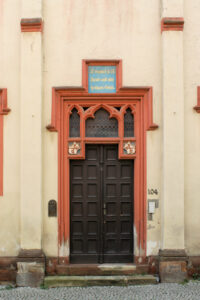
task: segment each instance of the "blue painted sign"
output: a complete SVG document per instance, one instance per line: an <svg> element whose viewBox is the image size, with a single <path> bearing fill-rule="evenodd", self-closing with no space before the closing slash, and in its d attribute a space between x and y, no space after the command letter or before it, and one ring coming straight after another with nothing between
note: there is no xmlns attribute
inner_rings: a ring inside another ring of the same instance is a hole
<svg viewBox="0 0 200 300"><path fill-rule="evenodd" d="M91 93L116 93L116 66L89 66L88 69L88 92Z"/></svg>

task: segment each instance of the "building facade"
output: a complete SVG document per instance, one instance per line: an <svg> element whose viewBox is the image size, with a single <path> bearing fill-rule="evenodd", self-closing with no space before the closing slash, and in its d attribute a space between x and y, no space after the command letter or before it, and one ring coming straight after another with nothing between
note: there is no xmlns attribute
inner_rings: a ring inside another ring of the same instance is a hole
<svg viewBox="0 0 200 300"><path fill-rule="evenodd" d="M159 273L162 281L182 280L200 268L200 220L199 216L200 140L199 136L200 116L200 35L200 4L198 0L55 0L0 0L0 215L0 281L17 280L28 285L27 274L31 275L34 282L34 273L61 274L74 264L130 263L145 267L148 273Z"/></svg>

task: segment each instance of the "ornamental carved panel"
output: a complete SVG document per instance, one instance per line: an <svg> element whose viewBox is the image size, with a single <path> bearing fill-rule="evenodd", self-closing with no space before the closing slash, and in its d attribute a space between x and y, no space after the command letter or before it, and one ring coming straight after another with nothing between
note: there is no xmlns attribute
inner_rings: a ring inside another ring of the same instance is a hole
<svg viewBox="0 0 200 300"><path fill-rule="evenodd" d="M69 145L68 149L68 153L71 155L75 155L79 154L81 148L80 143L76 142L70 142Z"/></svg>
<svg viewBox="0 0 200 300"><path fill-rule="evenodd" d="M94 142L95 143L113 143L118 144L119 158L134 158L136 152L135 151L136 139L134 130L135 126L135 115L136 111L135 104L123 104L119 105L101 104L72 104L67 107L69 133L67 138L68 140L68 156L77 159L85 158L85 144Z"/></svg>

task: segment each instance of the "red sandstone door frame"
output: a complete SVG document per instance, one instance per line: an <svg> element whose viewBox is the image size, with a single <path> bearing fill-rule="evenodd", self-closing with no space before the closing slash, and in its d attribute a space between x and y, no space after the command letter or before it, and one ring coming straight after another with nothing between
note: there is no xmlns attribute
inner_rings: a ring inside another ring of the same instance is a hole
<svg viewBox="0 0 200 300"><path fill-rule="evenodd" d="M85 144L90 143L114 143L119 145L119 159L125 159L129 158L135 160L134 179L134 222L133 226L134 238L134 248L135 262L140 262L144 260L146 256L146 183L146 130L154 130L159 127L153 123L152 108L152 87L138 88L131 88L121 87L122 69L121 61L83 61L83 87L74 88L70 87L53 88L52 107L52 117L51 124L46 128L51 131L58 131L58 224L59 256L64 258L65 262L69 264L70 250L70 180L69 171L70 159L84 159L85 153ZM94 94L88 93L87 69L89 65L116 65L117 69L117 92L112 94ZM119 125L119 138L85 138L85 120L93 115L101 107L107 110L110 114L118 119ZM135 121L135 136L132 140L136 145L136 154L129 156L123 154L123 143L126 139L123 136L123 113L129 107L134 111ZM69 154L69 143L72 141L69 137L69 118L71 111L74 107L79 111L79 115L83 114L81 124L81 135L79 139L72 139L80 145L81 149L80 155L76 156ZM84 105L92 107L87 115L79 108ZM114 106L121 106L120 114L115 113Z"/></svg>

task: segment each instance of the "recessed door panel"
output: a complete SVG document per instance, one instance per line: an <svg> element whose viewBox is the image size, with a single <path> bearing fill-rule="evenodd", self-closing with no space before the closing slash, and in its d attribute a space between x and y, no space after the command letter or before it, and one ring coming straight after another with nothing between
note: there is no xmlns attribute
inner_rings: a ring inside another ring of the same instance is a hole
<svg viewBox="0 0 200 300"><path fill-rule="evenodd" d="M118 145L86 145L86 160L71 160L70 171L71 176L70 181L71 216L70 225L71 230L70 251L70 259L71 263L78 263L129 262L133 261L133 160L118 160Z"/></svg>

